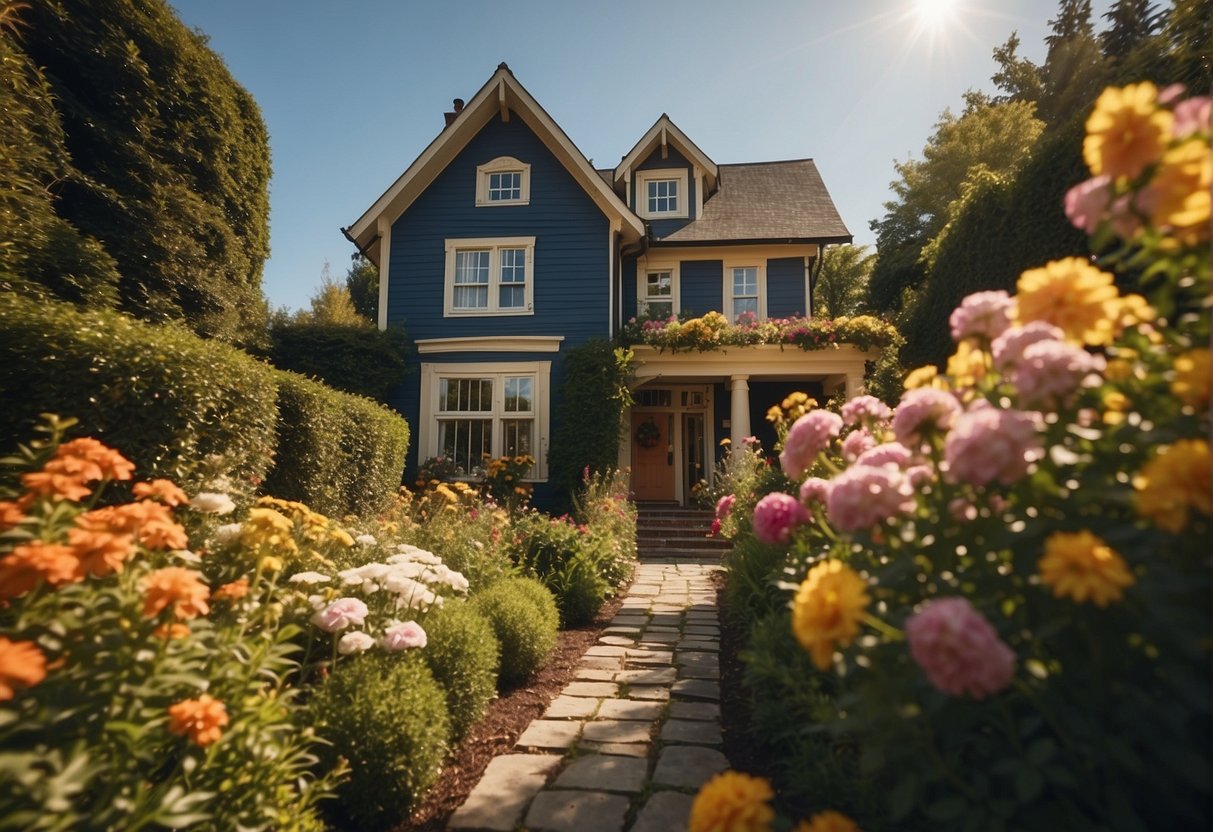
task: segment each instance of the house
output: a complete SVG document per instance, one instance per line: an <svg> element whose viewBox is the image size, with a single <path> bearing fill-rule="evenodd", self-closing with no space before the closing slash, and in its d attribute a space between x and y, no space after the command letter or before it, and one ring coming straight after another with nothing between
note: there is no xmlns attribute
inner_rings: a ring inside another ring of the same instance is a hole
<svg viewBox="0 0 1213 832"><path fill-rule="evenodd" d="M407 469L414 472L420 461L442 454L470 472L483 455L532 454L538 498L548 480L547 458L564 355L590 338L616 337L628 319L718 311L732 320L812 315L811 286L823 246L852 241L811 159L719 165L663 114L613 169L597 170L503 63L466 105L457 99L441 133L353 225L343 231L379 268L379 327L402 326L417 345L416 370L403 385L398 405L414 427ZM631 468L636 499L686 502L695 483L709 473L722 438L737 442L765 428L763 413L792 390L859 392L870 353L848 346L815 354L764 344L711 352L675 352L638 344L631 429L619 448L620 464Z"/></svg>

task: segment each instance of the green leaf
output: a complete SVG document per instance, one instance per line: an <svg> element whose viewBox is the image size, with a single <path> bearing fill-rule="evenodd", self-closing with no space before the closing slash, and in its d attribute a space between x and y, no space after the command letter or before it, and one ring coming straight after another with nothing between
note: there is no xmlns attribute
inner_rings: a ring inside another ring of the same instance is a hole
<svg viewBox="0 0 1213 832"><path fill-rule="evenodd" d="M907 817L914 808L918 795L918 778L912 774L901 779L889 794L889 812L891 821L899 821Z"/></svg>
<svg viewBox="0 0 1213 832"><path fill-rule="evenodd" d="M1027 804L1036 800L1042 792L1044 787L1044 778L1037 769L1024 766L1019 769L1015 777L1014 784L1016 795L1021 804Z"/></svg>
<svg viewBox="0 0 1213 832"><path fill-rule="evenodd" d="M933 820L940 821L950 821L961 817L969 807L968 801L960 796L953 795L939 799L926 808L926 815Z"/></svg>
<svg viewBox="0 0 1213 832"><path fill-rule="evenodd" d="M1037 767L1042 766L1051 760L1056 756L1058 749L1057 744L1050 738L1042 738L1033 742L1028 746L1026 754L1028 762Z"/></svg>

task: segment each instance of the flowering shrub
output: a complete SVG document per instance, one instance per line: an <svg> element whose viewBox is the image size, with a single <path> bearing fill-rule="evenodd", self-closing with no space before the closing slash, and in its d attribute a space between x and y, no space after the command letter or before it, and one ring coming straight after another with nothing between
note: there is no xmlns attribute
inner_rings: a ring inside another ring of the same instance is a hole
<svg viewBox="0 0 1213 832"><path fill-rule="evenodd" d="M901 402L893 413L859 400L843 410L844 431L823 430L810 412L782 425L786 472L797 486L764 498L774 507L798 501L804 514L768 509L750 493L737 492L733 508L752 505L755 535L788 542L767 580L793 575L790 632L836 689L824 726L843 748L857 743L863 753L856 769L882 801L852 808L865 827L1133 829L1201 827L1209 821L1213 695L1208 672L1210 616L1209 295L1209 102L1143 84L1103 93L1090 119L1083 153L1095 178L1078 186L1066 200L1067 213L1105 255L1098 263L1072 256L1023 273L1015 295L987 291L964 299L949 321L956 348L945 374L928 368L909 375Z"/></svg>
<svg viewBox="0 0 1213 832"><path fill-rule="evenodd" d="M823 319L796 317L761 321L750 317L732 325L720 312L710 312L698 318L632 319L621 329L620 340L627 346L642 344L675 351L682 350L709 351L732 347L768 344L794 346L806 351L835 348L843 344L852 345L862 350L899 347L901 339L893 325L871 316L842 317L835 319Z"/></svg>
<svg viewBox="0 0 1213 832"><path fill-rule="evenodd" d="M499 458L491 458L486 455L483 479L483 486L487 496L495 502L510 511L515 511L526 503L532 493L532 485L523 481L535 465L535 459L528 455L507 456Z"/></svg>

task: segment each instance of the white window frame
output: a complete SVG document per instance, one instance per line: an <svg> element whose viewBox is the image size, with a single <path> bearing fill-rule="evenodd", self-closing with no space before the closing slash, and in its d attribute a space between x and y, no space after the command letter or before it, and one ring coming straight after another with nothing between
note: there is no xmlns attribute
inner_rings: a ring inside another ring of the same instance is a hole
<svg viewBox="0 0 1213 832"><path fill-rule="evenodd" d="M723 303L723 313L731 325L735 322L733 287L733 270L739 268L753 268L757 270L757 291L758 309L757 316L759 320L767 320L766 277L766 265L765 260L757 259L752 261L725 261L724 267L722 293Z"/></svg>
<svg viewBox="0 0 1213 832"><path fill-rule="evenodd" d="M659 272L669 272L671 277L671 314L676 315L680 314L680 261L666 262L649 262L643 257L637 260L636 283L637 290L636 297L636 316L641 317L647 314L647 278L649 274Z"/></svg>
<svg viewBox="0 0 1213 832"><path fill-rule="evenodd" d="M534 269L535 237L527 237L479 238L458 238L445 240L444 317L507 316L534 315ZM456 252L488 249L489 254L488 306L482 309L455 308L454 303ZM505 249L524 249L526 258L525 273L525 301L522 307L499 307L501 262L500 252Z"/></svg>
<svg viewBox="0 0 1213 832"><path fill-rule="evenodd" d="M475 203L476 207L488 207L528 205L530 200L530 165L513 157L503 156L477 166L477 174ZM520 198L511 200L490 200L490 174L506 172L520 172Z"/></svg>
<svg viewBox="0 0 1213 832"><path fill-rule="evenodd" d="M636 171L636 198L637 214L643 219L676 219L689 217L689 171L685 168L673 169L646 169ZM652 181L663 181L672 180L678 182L678 207L676 211L650 212L648 208L648 183Z"/></svg>
<svg viewBox="0 0 1213 832"><path fill-rule="evenodd" d="M506 378L528 376L533 379L533 404L534 432L532 454L536 461L526 482L546 482L548 477L547 460L550 432L550 361L531 362L441 363L422 362L421 367L418 446L419 462L439 454L438 404L442 379L493 379L493 411L483 411L483 418L492 419L492 453L495 458L502 455L502 421L517 418L504 410L504 382Z"/></svg>

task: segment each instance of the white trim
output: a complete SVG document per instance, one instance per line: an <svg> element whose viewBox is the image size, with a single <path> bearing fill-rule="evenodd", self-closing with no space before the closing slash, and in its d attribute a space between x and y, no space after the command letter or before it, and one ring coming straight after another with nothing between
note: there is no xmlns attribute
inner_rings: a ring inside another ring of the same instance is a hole
<svg viewBox="0 0 1213 832"><path fill-rule="evenodd" d="M474 238L449 238L445 240L444 275L444 317L507 316L534 315L534 279L535 237L526 237ZM459 250L490 250L488 293L488 306L483 309L462 309L454 307L455 270L456 254ZM500 250L525 248L525 305L518 308L498 308L500 280Z"/></svg>
<svg viewBox="0 0 1213 832"><path fill-rule="evenodd" d="M617 230L613 223L608 230L608 288L607 295L608 317L608 327L607 338L614 337L614 287L615 253L614 239Z"/></svg>
<svg viewBox="0 0 1213 832"><path fill-rule="evenodd" d="M879 350L863 351L852 345L842 344L830 349L807 351L788 345L752 345L705 352L671 351L639 343L631 348L635 357L633 377L629 387L633 389L661 377L687 379L718 379L746 373L751 381L769 379L822 379L828 376L864 376L864 362L879 359Z"/></svg>
<svg viewBox="0 0 1213 832"><path fill-rule="evenodd" d="M671 276L671 314L678 315L681 310L680 275L680 261L652 260L643 256L638 258L636 269L636 291L637 307L635 313L638 317L642 314L641 307L648 300L647 291L647 278L650 273L669 271Z"/></svg>
<svg viewBox="0 0 1213 832"><path fill-rule="evenodd" d="M709 186L714 187L718 179L719 172L716 164L685 135L670 119L664 112L613 171L616 184L649 155L663 137L667 143L671 138L684 157L703 168L709 180Z"/></svg>
<svg viewBox="0 0 1213 832"><path fill-rule="evenodd" d="M501 156L476 167L477 174L475 204L478 207L491 207L528 205L530 198L530 179L531 165L509 156ZM489 196L490 174L507 172L520 172L520 198L512 200L491 200Z"/></svg>
<svg viewBox="0 0 1213 832"><path fill-rule="evenodd" d="M694 214L695 218L701 218L703 215L704 187L704 172L701 166L695 165L693 169L693 176L695 188L695 201L696 209Z"/></svg>
<svg viewBox="0 0 1213 832"><path fill-rule="evenodd" d="M481 352L558 352L565 336L470 336L462 337L420 339L415 341L419 354Z"/></svg>
<svg viewBox="0 0 1213 832"><path fill-rule="evenodd" d="M635 172L636 186L636 213L643 219L683 219L689 217L689 171L685 168L671 168L669 169L649 169L639 170ZM677 210L665 212L650 212L648 208L648 198L647 185L653 181L665 181L672 180L678 182Z"/></svg>
<svg viewBox="0 0 1213 832"><path fill-rule="evenodd" d="M442 378L475 378L531 375L535 378L534 401L535 436L533 454L536 460L534 475L528 481L547 481L547 459L550 436L550 361L529 362L439 363L422 362L420 366L420 397L417 433L418 463L438 454L438 436L436 408L438 382ZM505 418L496 406L496 400L503 386L494 384L493 437L493 453L500 457L500 419Z"/></svg>
<svg viewBox="0 0 1213 832"><path fill-rule="evenodd" d="M732 270L736 268L756 268L757 274L758 320L767 320L767 283L766 278L767 262L765 258L750 259L738 257L732 260L725 260L723 264L722 307L722 313L730 323L735 323L735 317L733 307L733 277Z"/></svg>
<svg viewBox="0 0 1213 832"><path fill-rule="evenodd" d="M377 224L379 234L380 260L378 267L379 280L378 291L377 325L380 330L386 330L388 325L389 273L390 260L391 232L392 225L384 217L380 217Z"/></svg>

